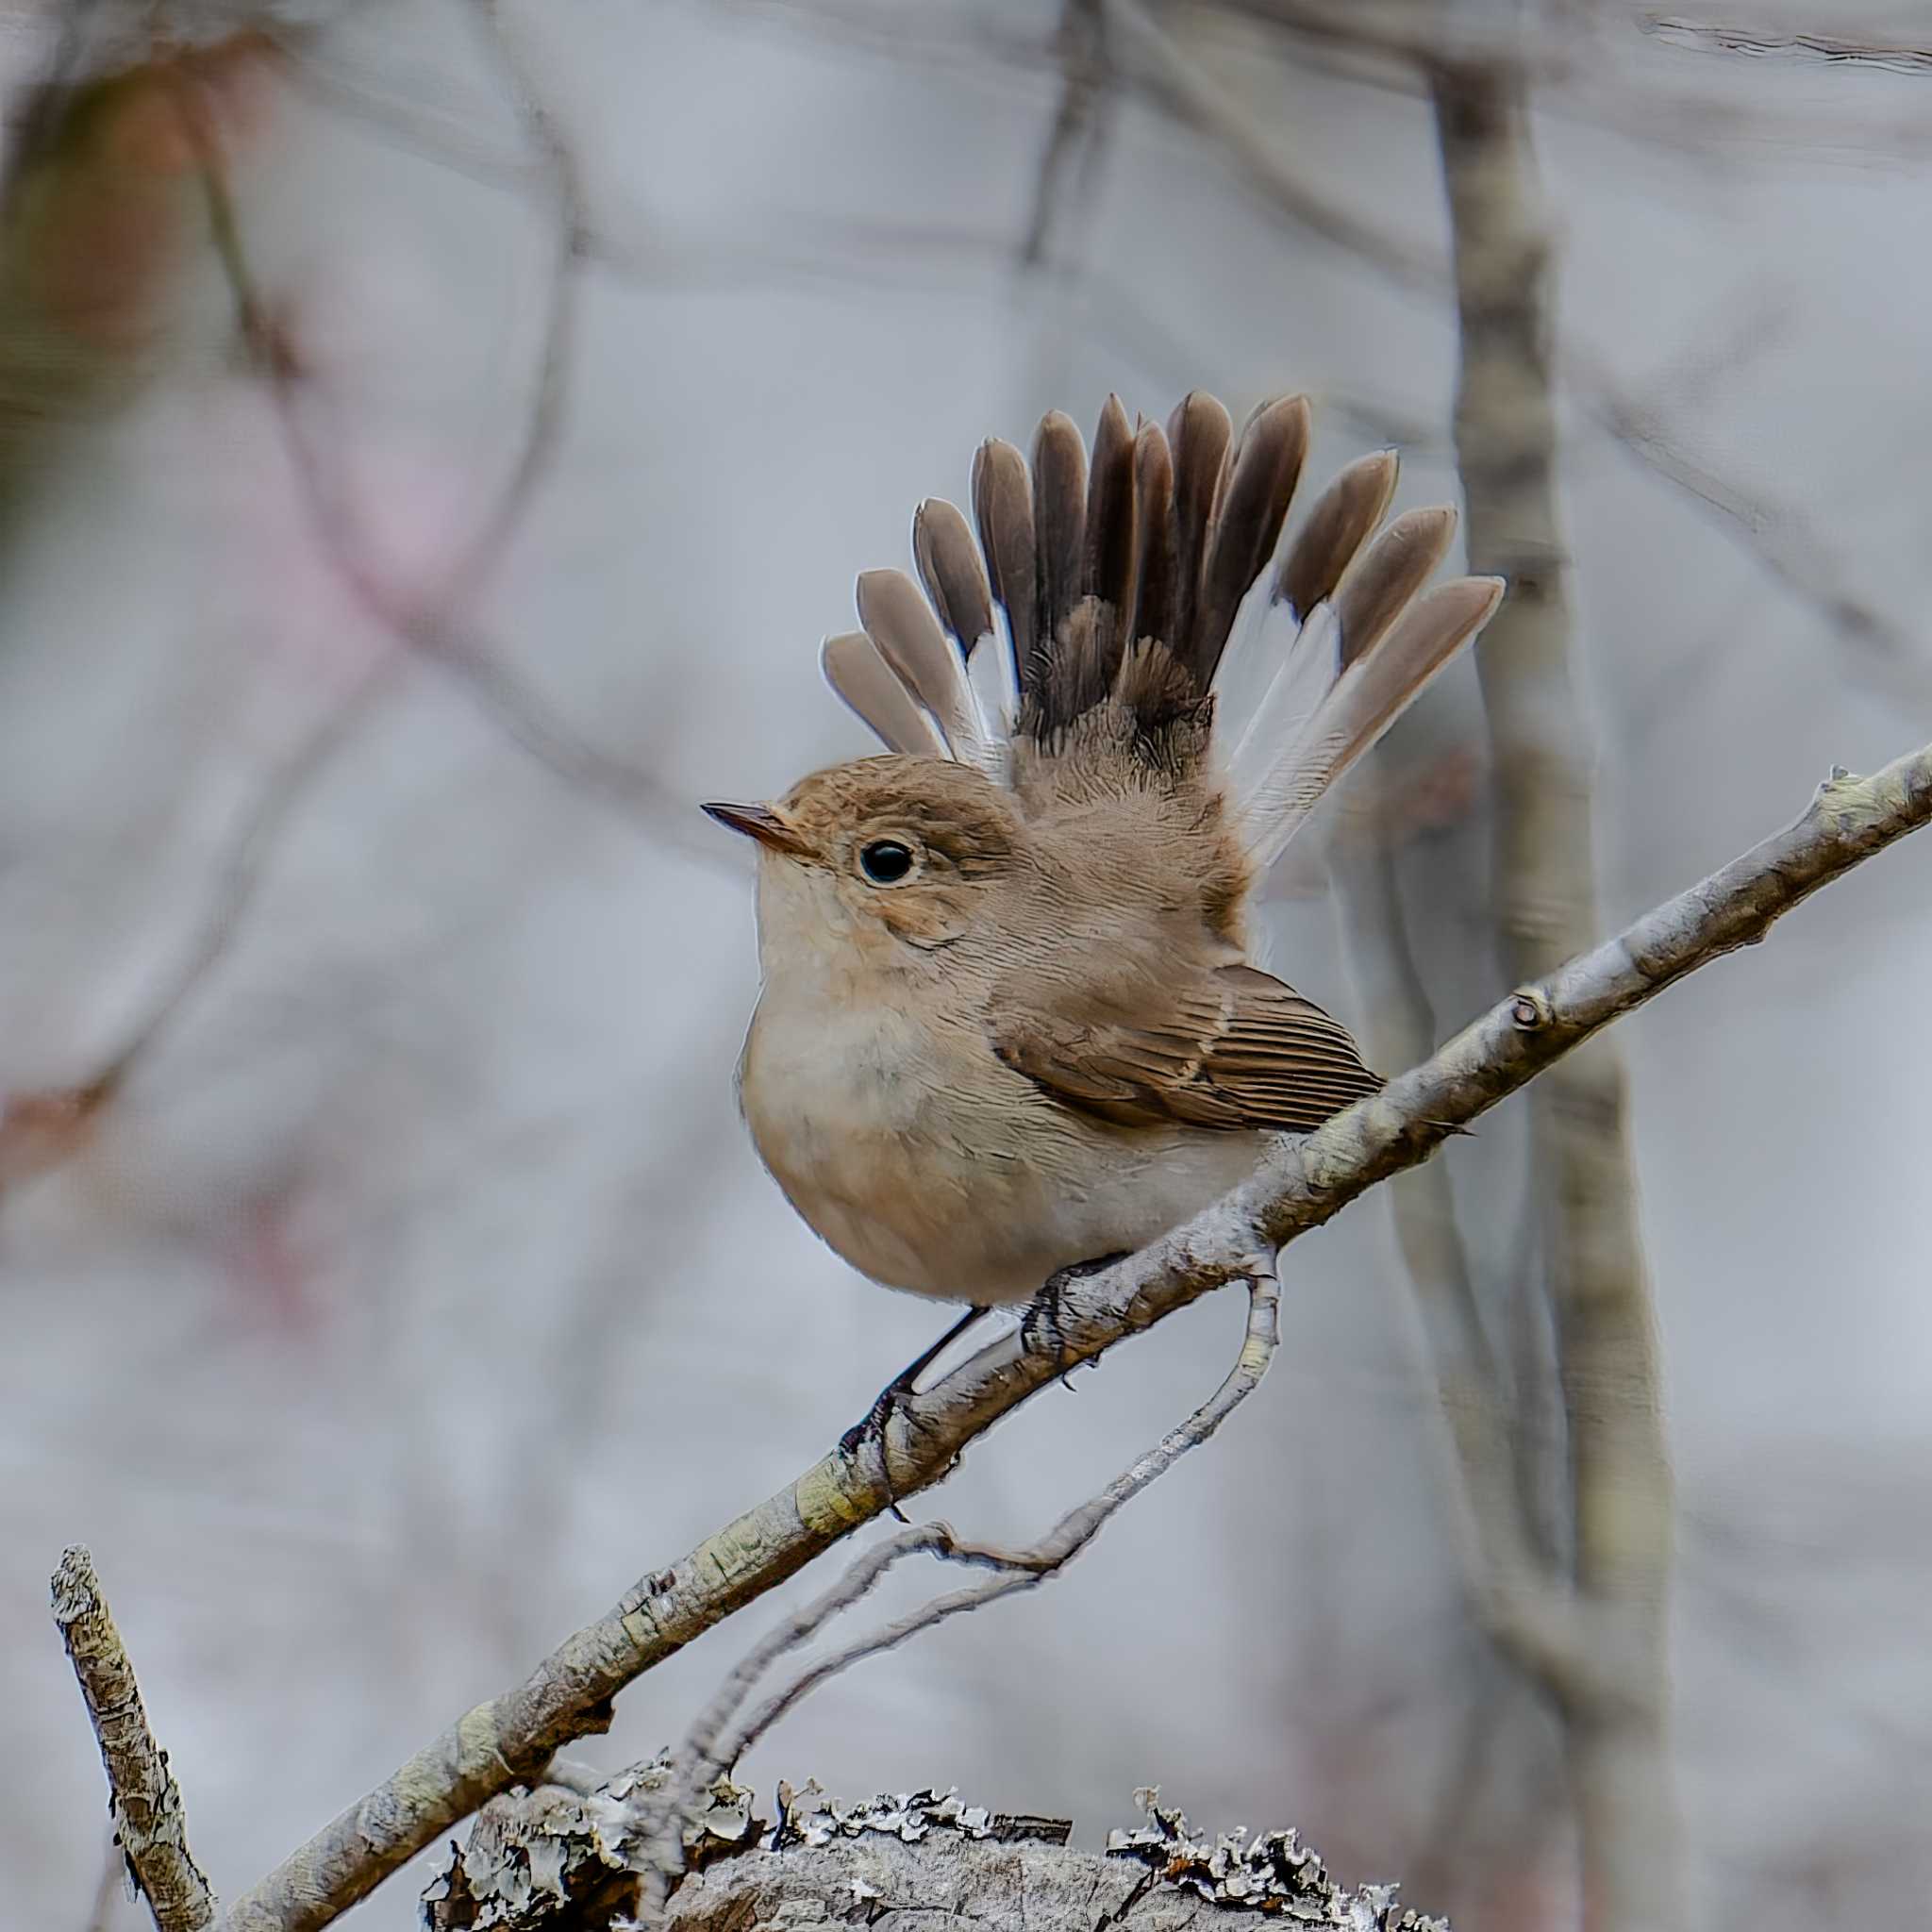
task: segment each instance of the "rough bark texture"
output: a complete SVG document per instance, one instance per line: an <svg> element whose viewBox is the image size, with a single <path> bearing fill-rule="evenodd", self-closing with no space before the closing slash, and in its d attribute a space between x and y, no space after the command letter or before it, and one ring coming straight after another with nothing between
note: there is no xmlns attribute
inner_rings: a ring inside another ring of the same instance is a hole
<svg viewBox="0 0 1932 1932"><path fill-rule="evenodd" d="M53 1580L53 1609L95 1730L109 1786L116 1839L136 1885L148 1901L159 1932L201 1932L214 1918L208 1885L188 1847L180 1790L151 1732L130 1662L104 1598L88 1550L77 1546L66 1550Z"/></svg>
<svg viewBox="0 0 1932 1932"><path fill-rule="evenodd" d="M1762 938L1777 918L1864 858L1932 819L1932 745L1867 778L1833 777L1797 822L1541 982L1523 988L1463 1030L1424 1064L1274 1156L1248 1183L1149 1249L1071 1287L1061 1298L1060 1350L1028 1352L1018 1335L991 1345L893 1416L879 1454L857 1460L836 1451L667 1569L649 1571L608 1614L568 1640L516 1688L475 1707L366 1796L348 1807L231 1908L224 1922L237 1932L311 1932L341 1914L417 1852L495 1793L530 1779L569 1740L608 1727L611 1699L630 1682L901 1498L939 1482L974 1437L1056 1378L1062 1361L1084 1361L1244 1273L1256 1254L1321 1225L1371 1186L1424 1159L1456 1128L1474 1120L1603 1027L1719 955Z"/></svg>
<svg viewBox="0 0 1932 1932"><path fill-rule="evenodd" d="M1640 1238L1624 1071L1614 1043L1603 1040L1562 1061L1532 1095L1535 1176L1568 1429L1576 1610L1619 1663L1586 1690L1570 1671L1545 1674L1564 1711L1566 1746L1582 1850L1586 1924L1599 1932L1651 1932L1679 1923L1681 1889L1668 1742L1667 1611L1674 1514L1650 1291ZM1555 410L1549 363L1550 236L1539 195L1519 75L1499 65L1439 67L1431 81L1452 221L1461 352L1455 435L1467 502L1469 567L1505 575L1510 592L1477 647L1497 791L1495 910L1504 957L1512 974L1534 978L1591 942L1597 930L1590 750L1574 669L1565 551L1557 509Z"/></svg>
<svg viewBox="0 0 1932 1932"><path fill-rule="evenodd" d="M662 1923L682 1932L751 1932L751 1928L888 1924L932 1932L965 1924L1012 1932L1094 1932L1095 1927L1128 1926L1158 1932L1210 1925L1226 1932L1280 1922L1364 1932L1442 1932L1441 1924L1398 1904L1392 1885L1341 1888L1292 1831L1197 1838L1181 1813L1159 1806L1158 1792L1140 1793L1150 1823L1131 1832L1113 1831L1103 1855L1068 1849L1069 1823L997 1813L934 1791L878 1796L848 1807L826 1799L814 1782L796 1791L780 1784L775 1830L750 1816L750 1793L724 1785L711 1810L687 1836L694 1869L672 1897ZM626 1772L584 1795L550 1787L494 1799L424 1896L425 1920L433 1932L609 1932L640 1914L639 1861L651 1828L638 1799L669 1772L662 1762Z"/></svg>

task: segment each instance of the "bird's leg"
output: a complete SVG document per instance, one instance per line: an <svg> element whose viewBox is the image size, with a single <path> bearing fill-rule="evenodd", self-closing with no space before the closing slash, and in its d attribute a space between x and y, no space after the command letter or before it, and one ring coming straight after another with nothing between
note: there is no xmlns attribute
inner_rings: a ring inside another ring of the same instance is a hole
<svg viewBox="0 0 1932 1932"><path fill-rule="evenodd" d="M914 1392L919 1376L962 1335L990 1311L985 1306L973 1306L933 1343L881 1390L865 1417L841 1436L840 1450L847 1458L854 1458L867 1441L876 1441L883 1453L885 1426L893 1410Z"/></svg>
<svg viewBox="0 0 1932 1932"><path fill-rule="evenodd" d="M1036 1352L1036 1339L1043 1334L1050 1335L1057 1373L1065 1383L1067 1370L1064 1337L1060 1317L1060 1300L1066 1289L1075 1281L1097 1274L1125 1258L1128 1251L1118 1251L1064 1267L1051 1275L1027 1307L1019 1330L1024 1353Z"/></svg>

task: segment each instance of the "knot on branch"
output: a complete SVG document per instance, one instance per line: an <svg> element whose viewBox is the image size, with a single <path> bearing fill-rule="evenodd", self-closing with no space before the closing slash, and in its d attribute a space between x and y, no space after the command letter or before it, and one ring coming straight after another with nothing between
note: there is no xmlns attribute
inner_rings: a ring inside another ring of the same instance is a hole
<svg viewBox="0 0 1932 1932"><path fill-rule="evenodd" d="M1552 1006L1548 998L1538 987L1526 987L1519 990L1512 997L1509 1009L1510 1023L1521 1032L1537 1032L1548 1025L1554 1017Z"/></svg>

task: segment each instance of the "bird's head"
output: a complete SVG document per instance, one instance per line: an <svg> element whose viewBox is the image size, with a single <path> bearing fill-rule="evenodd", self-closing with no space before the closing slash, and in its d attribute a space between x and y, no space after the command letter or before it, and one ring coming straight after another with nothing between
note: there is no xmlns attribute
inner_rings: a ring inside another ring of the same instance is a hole
<svg viewBox="0 0 1932 1932"><path fill-rule="evenodd" d="M1030 865L1028 831L1012 796L971 766L935 758L885 755L859 759L810 774L773 805L708 804L704 809L718 822L757 841L759 846L759 930L768 976L774 959L807 948L811 956L849 953L849 964L910 965L906 952L930 954L993 922L1001 897Z"/></svg>

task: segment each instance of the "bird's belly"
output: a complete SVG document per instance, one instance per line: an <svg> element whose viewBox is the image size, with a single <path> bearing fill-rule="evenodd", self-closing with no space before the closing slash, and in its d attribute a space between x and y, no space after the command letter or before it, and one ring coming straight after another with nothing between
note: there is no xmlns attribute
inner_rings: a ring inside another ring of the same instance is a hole
<svg viewBox="0 0 1932 1932"><path fill-rule="evenodd" d="M752 1026L740 1074L744 1111L761 1158L802 1218L849 1264L884 1285L946 1300L994 1305L1024 1302L1058 1269L1108 1253L1141 1247L1205 1207L1253 1170L1266 1137L1184 1129L1120 1130L1065 1109L988 1055L962 1064L887 1015L812 1028Z"/></svg>

